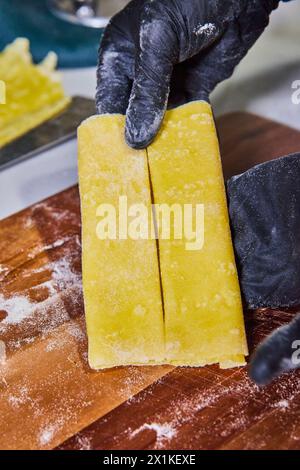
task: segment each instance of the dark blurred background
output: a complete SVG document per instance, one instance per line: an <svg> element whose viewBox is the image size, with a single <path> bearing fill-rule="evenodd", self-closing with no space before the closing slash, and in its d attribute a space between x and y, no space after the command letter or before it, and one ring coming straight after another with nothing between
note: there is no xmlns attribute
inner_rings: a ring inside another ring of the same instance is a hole
<svg viewBox="0 0 300 470"><path fill-rule="evenodd" d="M0 50L8 43L13 41L17 37L25 37L29 39L34 60L38 62L43 59L49 50L56 52L58 56L60 68L92 66L96 64L98 46L103 30L109 18L124 6L128 1L122 0L0 0Z"/></svg>

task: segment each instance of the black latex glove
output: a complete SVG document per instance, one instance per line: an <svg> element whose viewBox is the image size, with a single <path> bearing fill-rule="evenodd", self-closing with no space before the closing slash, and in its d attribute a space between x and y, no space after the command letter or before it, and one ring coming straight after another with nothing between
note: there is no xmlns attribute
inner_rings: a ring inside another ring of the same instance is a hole
<svg viewBox="0 0 300 470"><path fill-rule="evenodd" d="M227 183L227 191L232 232L241 288L245 305L251 309L266 307L280 308L300 305L300 152L257 165L240 175L231 178Z"/></svg>
<svg viewBox="0 0 300 470"><path fill-rule="evenodd" d="M119 13L113 17L104 34L100 49L96 103L98 113L126 113L126 139L128 144L136 148L143 148L151 142L158 131L166 108L197 99L208 100L211 92L217 84L230 76L236 66L268 25L270 12L278 6L279 0L133 0Z"/></svg>
<svg viewBox="0 0 300 470"><path fill-rule="evenodd" d="M264 341L258 347L251 360L249 372L251 379L261 386L269 384L274 379L284 373L295 369L300 368L300 316L298 315L292 322L279 328L275 331Z"/></svg>
<svg viewBox="0 0 300 470"><path fill-rule="evenodd" d="M300 152L260 164L237 176L231 178L227 183L227 190L232 231L241 288L245 305L249 308L267 307L280 308L300 305ZM291 323L278 329L257 348L250 365L250 376L258 385L265 385L284 372L300 367L300 314Z"/></svg>

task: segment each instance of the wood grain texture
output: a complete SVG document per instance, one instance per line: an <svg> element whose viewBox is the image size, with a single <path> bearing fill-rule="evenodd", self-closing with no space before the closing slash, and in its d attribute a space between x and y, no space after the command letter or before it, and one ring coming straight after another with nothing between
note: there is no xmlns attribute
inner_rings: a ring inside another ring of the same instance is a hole
<svg viewBox="0 0 300 470"><path fill-rule="evenodd" d="M245 171L255 165L261 163L292 153L300 152L299 139L299 131L296 130L270 120L261 118L257 116L241 112L235 112L220 117L217 121L217 127L220 141L224 175L225 179Z"/></svg>
<svg viewBox="0 0 300 470"><path fill-rule="evenodd" d="M79 200L77 188L72 188L0 222L0 340L6 344L6 360L0 360L0 388L1 392L0 413L0 449L49 449L59 444L64 440L123 402L169 371L172 367L118 368L100 372L91 371L87 363L87 347L81 286L81 257Z"/></svg>
<svg viewBox="0 0 300 470"><path fill-rule="evenodd" d="M138 367L119 368L101 372L92 372L86 364L86 341L81 290L80 235L79 201L77 188L72 188L0 222L0 340L5 342L7 357L0 366L0 388L1 392L0 415L0 448L48 449L57 446L61 449L237 449L300 448L300 373L293 373L280 379L261 391L248 380L246 368L223 371L214 366L202 368ZM300 150L300 133L258 117L240 113L223 116L218 122L224 170L227 177L251 167L253 164ZM245 313L250 352L273 329L289 321L297 310L263 310Z"/></svg>
<svg viewBox="0 0 300 470"><path fill-rule="evenodd" d="M63 444L59 449L171 449L175 450L210 449L284 449L300 447L299 421L300 417L300 373L293 373L277 380L267 388L261 390L249 380L246 368L222 371L215 366L196 369L178 368L170 372L158 381L93 424ZM275 328L293 317L293 312L267 310L251 312L247 315L247 330L251 338L252 349L267 334Z"/></svg>

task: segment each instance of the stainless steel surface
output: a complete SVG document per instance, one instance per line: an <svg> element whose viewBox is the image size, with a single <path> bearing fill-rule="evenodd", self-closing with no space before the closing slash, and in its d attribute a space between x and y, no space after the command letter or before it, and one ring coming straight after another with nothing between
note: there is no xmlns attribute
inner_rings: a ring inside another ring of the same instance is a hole
<svg viewBox="0 0 300 470"><path fill-rule="evenodd" d="M0 149L0 171L35 156L75 137L77 129L81 122L95 113L95 105L94 100L78 96L74 96L68 108L57 116L49 120L17 139Z"/></svg>
<svg viewBox="0 0 300 470"><path fill-rule="evenodd" d="M124 7L130 0L48 0L48 4L52 12L59 17L74 24L78 24L90 27L101 28L106 26L110 18Z"/></svg>

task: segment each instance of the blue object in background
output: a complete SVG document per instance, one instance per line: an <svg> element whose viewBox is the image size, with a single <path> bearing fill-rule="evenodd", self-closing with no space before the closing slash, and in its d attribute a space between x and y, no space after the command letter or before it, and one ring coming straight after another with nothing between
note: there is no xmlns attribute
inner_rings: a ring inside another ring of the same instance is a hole
<svg viewBox="0 0 300 470"><path fill-rule="evenodd" d="M103 30L71 24L57 18L49 11L46 4L46 0L0 0L0 50L18 37L25 37L30 40L32 56L35 62L41 61L50 50L57 53L59 61L58 66L62 68L95 66L97 62L98 49Z"/></svg>

